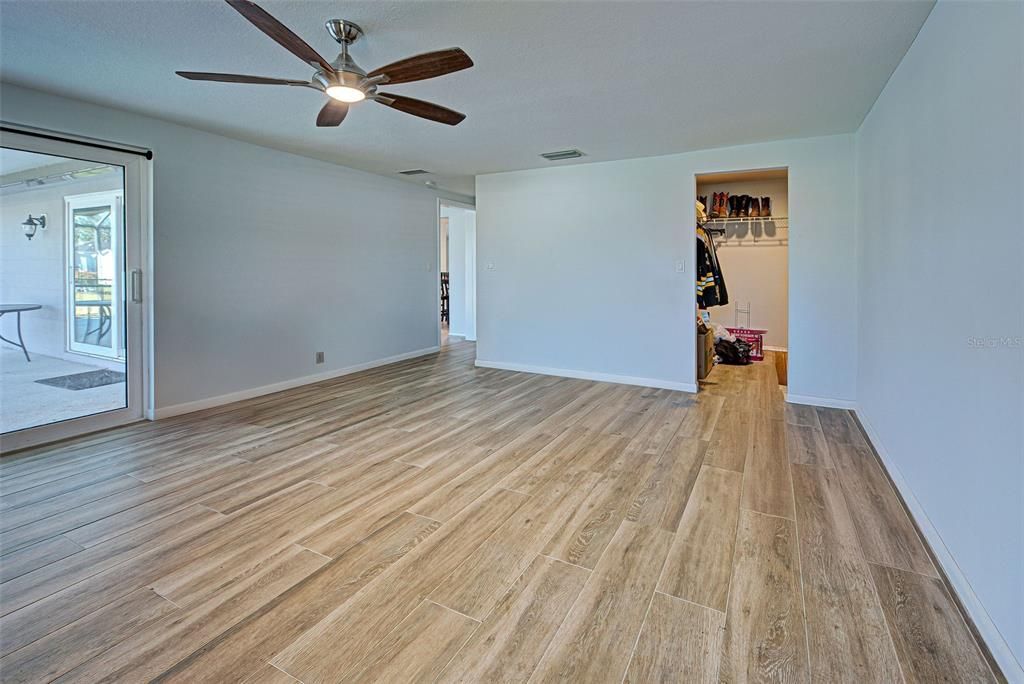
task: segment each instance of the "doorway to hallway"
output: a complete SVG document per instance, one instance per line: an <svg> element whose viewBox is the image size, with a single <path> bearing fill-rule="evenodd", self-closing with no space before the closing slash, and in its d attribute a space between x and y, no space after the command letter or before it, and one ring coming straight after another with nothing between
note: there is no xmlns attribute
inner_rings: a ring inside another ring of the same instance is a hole
<svg viewBox="0 0 1024 684"><path fill-rule="evenodd" d="M439 343L445 345L450 338L476 341L476 210L472 205L446 200L440 200L438 213L439 255Z"/></svg>

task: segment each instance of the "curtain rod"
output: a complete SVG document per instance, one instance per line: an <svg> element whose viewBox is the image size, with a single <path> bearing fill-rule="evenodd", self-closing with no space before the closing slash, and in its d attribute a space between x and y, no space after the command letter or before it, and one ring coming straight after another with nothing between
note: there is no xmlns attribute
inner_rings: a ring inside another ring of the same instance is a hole
<svg viewBox="0 0 1024 684"><path fill-rule="evenodd" d="M85 137L74 136L44 129L5 122L0 122L0 132L20 134L38 138L89 146L112 151L143 156L147 159L153 159L153 152L147 148L134 147L103 140Z"/></svg>

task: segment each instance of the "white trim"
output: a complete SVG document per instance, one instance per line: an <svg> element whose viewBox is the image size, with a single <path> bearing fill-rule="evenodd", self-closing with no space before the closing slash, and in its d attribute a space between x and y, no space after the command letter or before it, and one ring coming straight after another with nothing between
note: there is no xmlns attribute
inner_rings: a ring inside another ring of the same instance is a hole
<svg viewBox="0 0 1024 684"><path fill-rule="evenodd" d="M238 391L231 393L170 406L157 408L153 412L153 419L157 420L219 406L323 381L421 356L438 352L441 346L430 347L312 375L304 376L271 384Z"/></svg>
<svg viewBox="0 0 1024 684"><path fill-rule="evenodd" d="M568 369L554 368L522 364L488 361L477 359L474 364L478 367L489 368L554 376L647 387L694 393L698 391L695 383L672 382L658 379L628 376Z"/></svg>
<svg viewBox="0 0 1024 684"><path fill-rule="evenodd" d="M764 350L776 352L784 352L788 353L788 348L786 347L771 346L765 345L763 348Z"/></svg>
<svg viewBox="0 0 1024 684"><path fill-rule="evenodd" d="M154 306L155 302L154 271L155 257L152 249L154 230L154 192L153 161L150 157L143 159L139 167L144 190L140 211L142 226L141 232L142 260L141 264L143 293L142 312L143 321L142 340L144 358L143 377L144 398L143 415L148 420L153 420L156 403L155 376L156 357L155 350L155 325Z"/></svg>
<svg viewBox="0 0 1024 684"><path fill-rule="evenodd" d="M435 212L436 228L435 234L436 244L436 258L435 297L437 333L436 342L440 347L442 336L442 329L443 323L441 319L442 311L440 274L442 273L441 262L441 216L442 198L438 197L436 201L436 208Z"/></svg>
<svg viewBox="0 0 1024 684"><path fill-rule="evenodd" d="M820 407L853 410L857 408L856 402L852 400L829 398L806 395L799 395L787 392L785 399L789 403L816 406Z"/></svg>
<svg viewBox="0 0 1024 684"><path fill-rule="evenodd" d="M856 414L879 458L933 552L948 580L1003 673L1010 682L1024 682L1024 670L995 624L933 524L894 460L888 453L872 423L862 411L857 410Z"/></svg>

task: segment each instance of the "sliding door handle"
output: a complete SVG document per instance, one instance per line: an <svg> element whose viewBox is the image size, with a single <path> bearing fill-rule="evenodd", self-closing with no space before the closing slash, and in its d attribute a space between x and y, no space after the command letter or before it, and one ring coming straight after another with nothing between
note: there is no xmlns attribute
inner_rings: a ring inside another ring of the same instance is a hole
<svg viewBox="0 0 1024 684"><path fill-rule="evenodd" d="M139 269L134 269L130 271L130 297L132 302L137 303L141 303L143 300L142 277L142 271Z"/></svg>

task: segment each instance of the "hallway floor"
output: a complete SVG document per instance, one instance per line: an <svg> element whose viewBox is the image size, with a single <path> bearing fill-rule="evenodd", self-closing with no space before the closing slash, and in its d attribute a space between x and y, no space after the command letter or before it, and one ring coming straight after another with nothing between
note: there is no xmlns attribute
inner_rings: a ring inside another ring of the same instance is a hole
<svg viewBox="0 0 1024 684"><path fill-rule="evenodd" d="M354 681L802 682L994 681L994 676L850 413L783 404L772 364L716 368L701 395L476 368L474 344L452 340L440 353L195 414L130 427L2 459L1 661L4 682L67 681L295 682Z"/></svg>

